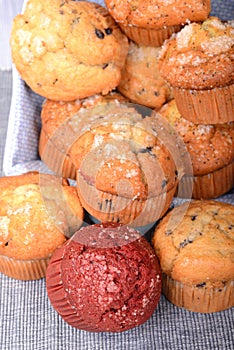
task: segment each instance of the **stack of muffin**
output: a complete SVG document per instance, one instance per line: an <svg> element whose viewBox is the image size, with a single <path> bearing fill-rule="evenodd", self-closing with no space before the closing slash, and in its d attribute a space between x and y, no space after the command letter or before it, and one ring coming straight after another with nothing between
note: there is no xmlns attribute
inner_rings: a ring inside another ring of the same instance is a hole
<svg viewBox="0 0 234 350"><path fill-rule="evenodd" d="M230 23L223 23L217 18L209 18L210 1L190 1L178 3L174 1L130 1L106 0L106 7L84 1L45 1L29 0L23 15L16 16L12 28L11 43L13 60L22 78L32 90L45 98L42 108L42 126L39 144L39 152L42 159L59 177L76 180L76 195L83 208L94 220L105 222L104 226L97 224L85 229L91 238L81 244L79 235L65 243L52 259L47 273L47 288L52 304L67 322L78 328L97 331L122 331L143 323L151 315L159 300L157 291L161 289L161 272L157 265L151 280L145 279L145 288L137 299L141 300L138 311L123 301L122 282L115 276L121 265L113 267L121 255L118 247L127 243L117 239L113 231L118 230L128 241L133 229L122 229L123 225L135 227L151 225L160 220L156 226L152 243L163 273L163 292L172 303L193 311L204 312L219 311L233 306L234 268L233 206L212 200L233 188L234 133L233 60L233 28ZM91 278L98 263L96 256L99 248L93 236L95 229L100 235L100 226L105 242L112 236L115 243L111 248L112 263L104 252L101 258L110 271L111 281L107 281L106 275L95 282L93 300L90 292L89 299L97 310L103 310L102 314L94 314L73 300L84 295L79 286L79 279L66 277L75 275L73 270L76 265L78 275L86 265L87 278ZM140 240L135 254L130 243L131 253L141 266L153 262L151 246ZM180 197L195 199L167 212L176 193ZM105 303L96 293L99 283L105 284ZM123 265L135 266L128 256ZM136 280L133 290L138 290L140 278ZM10 251L12 238L4 246ZM154 300L149 300L149 284L152 288L151 295ZM149 258L142 261L142 250ZM220 265L220 273L216 273L216 265ZM68 257L65 253L72 257L72 268ZM3 248L2 255L10 254ZM87 256L83 252L92 249ZM137 320L139 312L144 316ZM6 242L6 232L2 240Z"/></svg>

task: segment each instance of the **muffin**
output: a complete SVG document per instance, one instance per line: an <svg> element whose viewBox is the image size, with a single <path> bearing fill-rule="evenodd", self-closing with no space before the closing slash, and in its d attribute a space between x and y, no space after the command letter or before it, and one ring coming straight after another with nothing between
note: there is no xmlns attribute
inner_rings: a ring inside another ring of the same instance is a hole
<svg viewBox="0 0 234 350"><path fill-rule="evenodd" d="M99 224L83 227L68 241L61 247L56 250L51 259L47 269L46 278L46 284L48 296L52 305L65 322L78 329L94 332L122 332L138 326L147 321L151 316L158 304L161 292L161 270L154 252L149 243L136 231L128 227L110 223L108 224Z"/></svg>
<svg viewBox="0 0 234 350"><path fill-rule="evenodd" d="M125 97L116 91L112 91L103 97L100 93L84 99L71 101L61 101L45 100L42 106L41 115L41 119L42 125L39 140L39 154L43 162L55 173L60 176L74 180L76 179L76 168L71 159L72 147L76 147L76 142L73 138L69 139L70 134L69 130L66 126L70 118L79 119L78 112L80 109L87 108L91 108L96 105L113 101L119 102L128 101Z"/></svg>
<svg viewBox="0 0 234 350"><path fill-rule="evenodd" d="M130 44L125 66L122 71L122 77L118 89L123 95L127 97L133 102L141 104L149 107L158 109L166 102L172 98L171 88L169 86L161 76L158 69L158 57L161 47L149 47L138 45L131 41Z"/></svg>
<svg viewBox="0 0 234 350"><path fill-rule="evenodd" d="M231 22L224 23L216 17L211 17L202 23L191 23L171 38L164 44L159 57L159 69L163 78L171 85L178 109L182 116L196 124L208 124L225 123L230 121L234 121L233 107L234 103L234 71L233 67L234 37L233 26Z"/></svg>
<svg viewBox="0 0 234 350"><path fill-rule="evenodd" d="M178 306L194 312L206 313L217 312L230 308L234 306L234 261L233 257L234 249L234 227L233 223L234 211L234 207L230 204L220 202L212 200L193 200L173 209L164 217L156 228L153 238L153 244L163 272L163 293L169 301Z"/></svg>
<svg viewBox="0 0 234 350"><path fill-rule="evenodd" d="M10 41L13 61L20 75L33 91L44 97L54 100L70 101L100 93L106 94L117 86L120 80L122 68L125 62L128 49L128 40L105 8L95 3L84 1L75 2L69 0L65 1L55 0L48 1L44 0L29 0L26 5L24 13L16 16L13 21Z"/></svg>
<svg viewBox="0 0 234 350"><path fill-rule="evenodd" d="M191 0L186 2L172 0L170 1L151 1L136 1L130 0L126 1L114 0L105 0L106 5L110 13L126 35L133 41L141 45L158 47L162 45L164 41L170 37L174 33L179 31L183 25L191 21L202 21L206 19L210 12L210 0L200 1Z"/></svg>
<svg viewBox="0 0 234 350"><path fill-rule="evenodd" d="M0 178L0 272L12 278L23 280L32 280L44 277L48 262L54 250L65 242L69 234L73 233L81 226L83 218L83 211L75 187L69 186L66 180L62 180L47 174L40 174L35 172L31 172L21 175L5 177Z"/></svg>
<svg viewBox="0 0 234 350"><path fill-rule="evenodd" d="M220 196L231 190L234 185L234 122L219 124L210 124L204 125L200 124L196 124L182 117L179 112L174 99L162 107L158 113L165 118L173 127L181 137L186 146L191 158L192 168L192 173L185 173L180 182L180 190L177 196L190 198L190 191L192 185L192 198L197 199L204 199L215 198Z"/></svg>
<svg viewBox="0 0 234 350"><path fill-rule="evenodd" d="M151 112L148 108L138 105L111 103L78 112L80 121L69 119L69 129L73 128L76 139L75 147L72 147L71 158L77 170L77 178L78 192L82 205L90 215L102 222L118 222L135 226L144 226L152 223L158 219L166 212L170 205L179 181L183 173L180 150L175 142L170 149L167 144L168 134L164 135Z"/></svg>

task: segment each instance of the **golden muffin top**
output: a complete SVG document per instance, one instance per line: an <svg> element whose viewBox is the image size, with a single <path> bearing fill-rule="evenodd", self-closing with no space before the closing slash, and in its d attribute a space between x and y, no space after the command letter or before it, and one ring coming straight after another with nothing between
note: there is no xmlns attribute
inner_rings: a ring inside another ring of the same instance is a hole
<svg viewBox="0 0 234 350"><path fill-rule="evenodd" d="M232 84L234 80L234 32L233 23L229 22L224 23L216 17L211 17L202 23L191 23L187 25L179 32L166 41L162 48L159 59L159 68L162 76L174 87L199 90L224 86Z"/></svg>

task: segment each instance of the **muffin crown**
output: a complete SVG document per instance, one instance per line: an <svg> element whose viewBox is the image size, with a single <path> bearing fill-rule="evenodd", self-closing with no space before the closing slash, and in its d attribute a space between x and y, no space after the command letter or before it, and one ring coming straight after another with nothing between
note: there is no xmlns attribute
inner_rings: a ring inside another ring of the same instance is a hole
<svg viewBox="0 0 234 350"><path fill-rule="evenodd" d="M69 0L65 1L53 0L49 1L28 0L24 13L16 16L13 22L11 36L11 43L12 57L16 67L21 76L33 91L47 98L58 100L69 101L99 93L107 93L117 86L120 79L120 72L124 64L128 48L128 41L106 9L98 4L82 1L77 2Z"/></svg>
<svg viewBox="0 0 234 350"><path fill-rule="evenodd" d="M224 286L226 282L234 280L234 227L233 223L234 211L234 206L226 203L217 202L212 200L208 201L201 201L195 200L175 208L167 215L163 218L161 222L156 228L153 239L153 243L160 261L163 272L175 280L188 285L212 284L218 287Z"/></svg>
<svg viewBox="0 0 234 350"><path fill-rule="evenodd" d="M32 259L39 259L49 257L55 249L59 246L66 240L65 233L69 225L73 225L77 228L81 227L83 216L83 211L75 188L70 187L66 181L59 179L59 183L52 175L44 174L30 173L24 175L4 177L0 178L0 220L1 224L0 235L0 254L17 259L27 260ZM73 215L69 218L70 209ZM66 207L67 203L68 209Z"/></svg>
<svg viewBox="0 0 234 350"><path fill-rule="evenodd" d="M135 327L143 323L151 316L159 301L161 289L161 270L153 250L147 241L137 232L127 227L116 224L106 223L107 224L91 225L83 228L75 233L73 237L54 253L47 270L46 283L48 295L52 304L66 322L75 327L81 329L98 332L102 331L119 332Z"/></svg>
<svg viewBox="0 0 234 350"><path fill-rule="evenodd" d="M206 19L210 11L210 0L203 1L199 0L200 1L190 0L185 2L174 0L147 0L149 1L141 0L136 1L132 0L105 0L107 7L115 20L121 23L146 28L161 28L165 26L171 26L185 23L188 21L200 21Z"/></svg>
<svg viewBox="0 0 234 350"><path fill-rule="evenodd" d="M234 123L232 122L220 124L208 124L204 125L200 124L195 124L181 116L178 110L174 99L163 106L158 113L167 119L169 122L175 129L182 138L191 157L191 161L193 166L193 175L203 175L214 171L234 162Z"/></svg>
<svg viewBox="0 0 234 350"><path fill-rule="evenodd" d="M199 90L225 86L233 84L234 78L233 60L234 56L234 33L232 23L228 22L224 23L216 17L211 17L202 23L191 23L183 28L179 33L175 34L169 39L165 43L162 48L159 59L159 68L162 75L173 87L176 87Z"/></svg>

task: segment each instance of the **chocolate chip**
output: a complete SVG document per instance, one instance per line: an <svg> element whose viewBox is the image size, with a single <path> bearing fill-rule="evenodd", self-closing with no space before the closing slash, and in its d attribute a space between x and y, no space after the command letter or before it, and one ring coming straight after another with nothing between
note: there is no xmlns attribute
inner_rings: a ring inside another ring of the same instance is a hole
<svg viewBox="0 0 234 350"><path fill-rule="evenodd" d="M152 147L145 147L147 148L143 148L138 151L138 153L150 153L152 151Z"/></svg>
<svg viewBox="0 0 234 350"><path fill-rule="evenodd" d="M197 283L196 287L201 288L205 286L206 286L206 282L203 282L198 284Z"/></svg>
<svg viewBox="0 0 234 350"><path fill-rule="evenodd" d="M7 242L3 245L8 246L9 242Z"/></svg>
<svg viewBox="0 0 234 350"><path fill-rule="evenodd" d="M194 221L196 220L197 215L193 215L192 217L191 215L191 220Z"/></svg>
<svg viewBox="0 0 234 350"><path fill-rule="evenodd" d="M182 242L181 242L179 246L181 247L179 248L183 248L189 244L193 242L193 240L186 239Z"/></svg>
<svg viewBox="0 0 234 350"><path fill-rule="evenodd" d="M106 27L105 32L107 35L111 35L113 30L111 29L113 28L107 28Z"/></svg>
<svg viewBox="0 0 234 350"><path fill-rule="evenodd" d="M100 39L104 39L104 35L105 36L103 32L100 30L96 28L95 31L96 36Z"/></svg>
<svg viewBox="0 0 234 350"><path fill-rule="evenodd" d="M107 68L109 64L107 63L103 65L102 68L103 70Z"/></svg>

